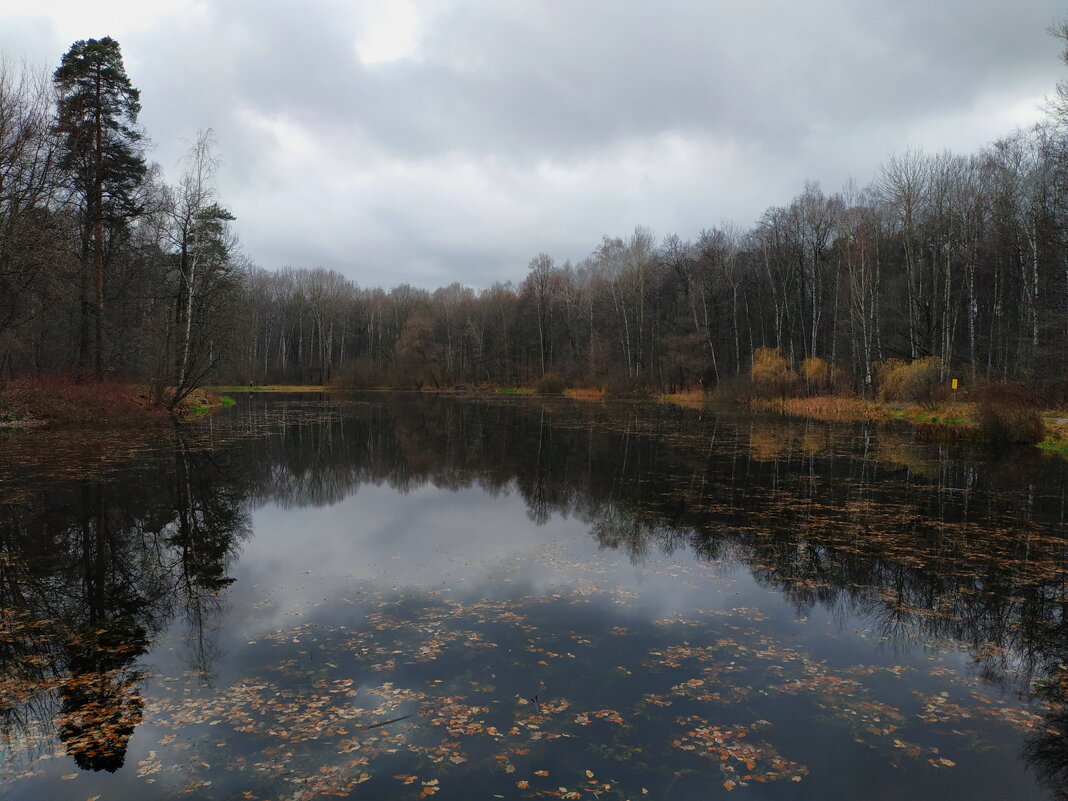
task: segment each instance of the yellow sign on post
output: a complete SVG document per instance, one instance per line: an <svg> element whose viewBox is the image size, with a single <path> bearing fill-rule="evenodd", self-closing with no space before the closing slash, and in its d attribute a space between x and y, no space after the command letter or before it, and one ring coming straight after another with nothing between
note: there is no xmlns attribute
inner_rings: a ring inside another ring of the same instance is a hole
<svg viewBox="0 0 1068 801"><path fill-rule="evenodd" d="M951 383L951 387L953 391L957 390L958 386L958 379L954 378L953 378Z"/></svg>

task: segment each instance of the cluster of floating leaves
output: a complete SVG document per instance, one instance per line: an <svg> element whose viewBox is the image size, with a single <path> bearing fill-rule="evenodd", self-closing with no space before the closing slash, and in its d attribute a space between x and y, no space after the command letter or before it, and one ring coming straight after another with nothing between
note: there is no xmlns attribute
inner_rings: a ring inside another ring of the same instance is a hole
<svg viewBox="0 0 1068 801"><path fill-rule="evenodd" d="M0 713L12 720L28 707L87 690L119 702L118 710L93 701L54 716L57 727L77 731L56 748L54 731L22 728L23 741L8 739L5 751L30 754L7 779L43 774L54 757L98 758L109 742L123 744L134 726L153 743L133 770L154 796L170 792L206 797L286 798L291 801L359 793L427 798L487 784L508 797L637 798L651 786L658 797L670 796L676 783L713 772L726 793L756 784L806 782L810 770L783 730L795 724L776 713L796 701L816 725L878 752L885 763L925 771L951 771L1002 735L1007 742L1039 730L1068 695L1064 672L1051 671L1050 690L1036 706L997 695L937 656L939 648L966 650L979 662L1009 664L1049 618L1018 626L1018 614L988 615L986 599L1024 609L1023 597L1064 603L1064 538L1050 527L997 516L933 519L925 501L950 491L941 485L909 485L917 502L900 503L863 484L845 497L803 493L785 483L750 483L744 510L724 493L694 491L698 473L663 474L628 514L592 504L581 512L601 544L640 556L655 544L668 549L687 540L705 558L741 563L801 609L874 610L888 625L851 634L878 644L902 635L934 648L926 664L839 664L818 658L801 644L786 644L761 610L748 606L707 610L648 622L630 608L636 593L586 582L611 572L593 560L580 566L588 578L563 590L525 598L466 601L436 592L405 600L368 592L357 624L309 623L281 628L246 643L257 670L217 689L205 689L196 675L145 677L125 668L72 675L50 669L55 651L95 646L72 635L55 644L57 625L6 612L0 618L0 642L43 647L21 657L21 672L0 679ZM625 608L617 626L582 626L567 613L584 605ZM710 566L680 564L661 571L681 588L693 588L709 575ZM750 439L756 460L782 458L782 438ZM238 429L214 432L190 446L209 450L225 438L247 435ZM138 442L115 448L115 461L155 445ZM565 572L577 567L546 553L540 563ZM266 431L286 425L273 415L256 424Z"/></svg>
<svg viewBox="0 0 1068 801"><path fill-rule="evenodd" d="M138 778L155 792L230 797L238 786L246 799L344 797L365 783L372 793L424 798L487 781L512 797L577 798L639 798L657 778L659 793L669 792L673 782L714 769L725 792L755 784L806 781L810 768L776 745L776 698L801 697L819 718L895 763L931 770L953 769L961 757L933 744L955 738L964 753L1000 727L1027 732L1042 724L1041 711L982 693L974 682L933 657L923 686L940 683L946 690L912 690L918 667L901 665L834 665L780 639L759 609L745 606L616 627L559 629L549 623L576 606L625 607L633 598L629 591L582 583L538 596L465 602L440 591L406 599L364 592L361 625L306 623L271 631L245 644L264 668L221 689L204 689L195 675L157 676L143 707L144 728L158 739L136 768ZM6 711L61 690L62 677L4 679L3 705ZM606 649L620 656L610 678L612 706L590 695L591 672ZM40 773L45 758L74 753L84 744L70 740L20 775ZM24 636L32 623L5 615L3 637ZM883 682L897 682L884 698Z"/></svg>

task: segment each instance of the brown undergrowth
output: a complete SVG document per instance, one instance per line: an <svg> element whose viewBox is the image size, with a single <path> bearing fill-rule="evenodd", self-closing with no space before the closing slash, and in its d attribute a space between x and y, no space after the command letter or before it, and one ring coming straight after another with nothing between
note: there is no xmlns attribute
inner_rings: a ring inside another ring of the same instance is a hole
<svg viewBox="0 0 1068 801"><path fill-rule="evenodd" d="M887 406L856 397L818 396L814 397L759 398L750 399L749 407L754 411L774 412L786 415L830 422L858 422L870 420L888 420L894 418L893 410Z"/></svg>
<svg viewBox="0 0 1068 801"><path fill-rule="evenodd" d="M572 399L590 401L603 401L605 397L605 390L597 388L568 388L563 391L563 395Z"/></svg>
<svg viewBox="0 0 1068 801"><path fill-rule="evenodd" d="M693 389L672 393L664 394L659 396L658 400L664 403L668 403L688 408L701 410L705 408L708 398L705 392L700 389Z"/></svg>
<svg viewBox="0 0 1068 801"><path fill-rule="evenodd" d="M67 377L44 377L9 380L0 385L0 422L9 425L30 425L44 423L81 423L127 421L149 422L168 418L168 410L153 403L146 388L136 384L115 380L79 380Z"/></svg>

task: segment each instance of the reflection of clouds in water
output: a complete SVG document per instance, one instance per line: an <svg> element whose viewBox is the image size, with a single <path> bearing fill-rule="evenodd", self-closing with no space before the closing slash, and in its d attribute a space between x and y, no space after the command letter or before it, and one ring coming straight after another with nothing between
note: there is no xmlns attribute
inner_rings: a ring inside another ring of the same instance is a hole
<svg viewBox="0 0 1068 801"><path fill-rule="evenodd" d="M295 615L314 617L317 605L328 607L342 598L357 599L364 590L414 594L444 588L457 598L510 597L547 593L580 579L614 587L632 587L639 592L643 614L653 619L684 613L689 589L662 569L664 564L698 564L687 551L665 558L654 544L636 563L633 554L589 535L603 531L603 517L592 527L573 517L554 516L541 526L530 521L523 498L516 493L487 493L475 487L452 492L425 485L403 494L382 486L364 485L359 492L332 506L281 509L270 505L253 512L254 538L247 543L233 573L239 580L229 595L238 613L224 624L240 626L233 636L247 638L292 623ZM737 582L754 585L747 573L724 567ZM638 524L632 516L623 515L630 524Z"/></svg>
<svg viewBox="0 0 1068 801"><path fill-rule="evenodd" d="M171 476L172 453L161 452L119 477L137 490L118 495L112 519L116 542L151 544L181 576L195 576L203 592L137 613L173 621L148 660L166 677L212 660L211 649L185 635L198 610L210 612L202 629L221 643L214 686L226 690L267 671L315 668L318 644L336 643L339 625L365 637L388 606L394 619L377 645L389 669L359 678L362 688L387 679L423 687L426 677L406 661L413 652L446 644L476 649L463 638L429 642L413 616L419 604L501 602L518 614L552 596L563 606L541 623L541 639L576 631L591 642L616 627L642 633L630 645L643 653L658 636L704 648L722 638L775 657L802 647L818 662L841 665L870 663L924 673L929 647L964 686L980 686L961 669L974 656L980 678L1023 677L1065 641L1056 617L1063 539L1056 536L1065 471L1043 466L1040 484L1026 459L999 466L972 452L899 444L880 433L881 447L869 448L872 431L805 424L718 421L656 407L574 406L538 398L528 404L474 403L405 395L363 404L293 405L288 424L279 424L271 401L258 399L268 424L254 436L227 432L251 407L212 422L213 435L234 437L212 449L181 456ZM641 675L642 665L612 649L611 638L570 674ZM113 565L150 599L174 586L170 574L153 572L149 558ZM34 514L51 521L41 530L64 531L66 509L42 501ZM35 526L20 522L8 531L26 552L39 548ZM793 676L794 687L809 690L836 686L832 676ZM463 691L458 663L442 662L436 677ZM147 759L159 732L147 744L134 735L126 761ZM718 689L690 682L687 697L705 704ZM277 636L279 653L265 661L260 641ZM731 610L753 610L707 624L694 619ZM507 672L516 657L492 652L496 671ZM77 537L54 546L78 562ZM763 676L752 685L788 686L782 677ZM332 664L352 665L353 650L342 648ZM696 720L686 730L690 742L707 728ZM930 692L926 705L942 714L947 707ZM303 693L309 673L287 674ZM252 528L235 561L236 541ZM921 686L912 677L901 692ZM575 645L536 646L565 651Z"/></svg>

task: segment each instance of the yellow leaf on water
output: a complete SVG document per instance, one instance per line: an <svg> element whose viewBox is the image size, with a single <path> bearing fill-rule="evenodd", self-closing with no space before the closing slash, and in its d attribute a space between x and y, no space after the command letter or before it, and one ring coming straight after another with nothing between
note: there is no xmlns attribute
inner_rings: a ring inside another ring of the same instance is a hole
<svg viewBox="0 0 1068 801"><path fill-rule="evenodd" d="M61 776L62 781L63 780L72 780L76 778L77 778L78 774L76 773L71 773L73 774L69 774Z"/></svg>
<svg viewBox="0 0 1068 801"><path fill-rule="evenodd" d="M732 791L736 784L733 780L728 780L723 782L724 788L728 791Z"/></svg>

